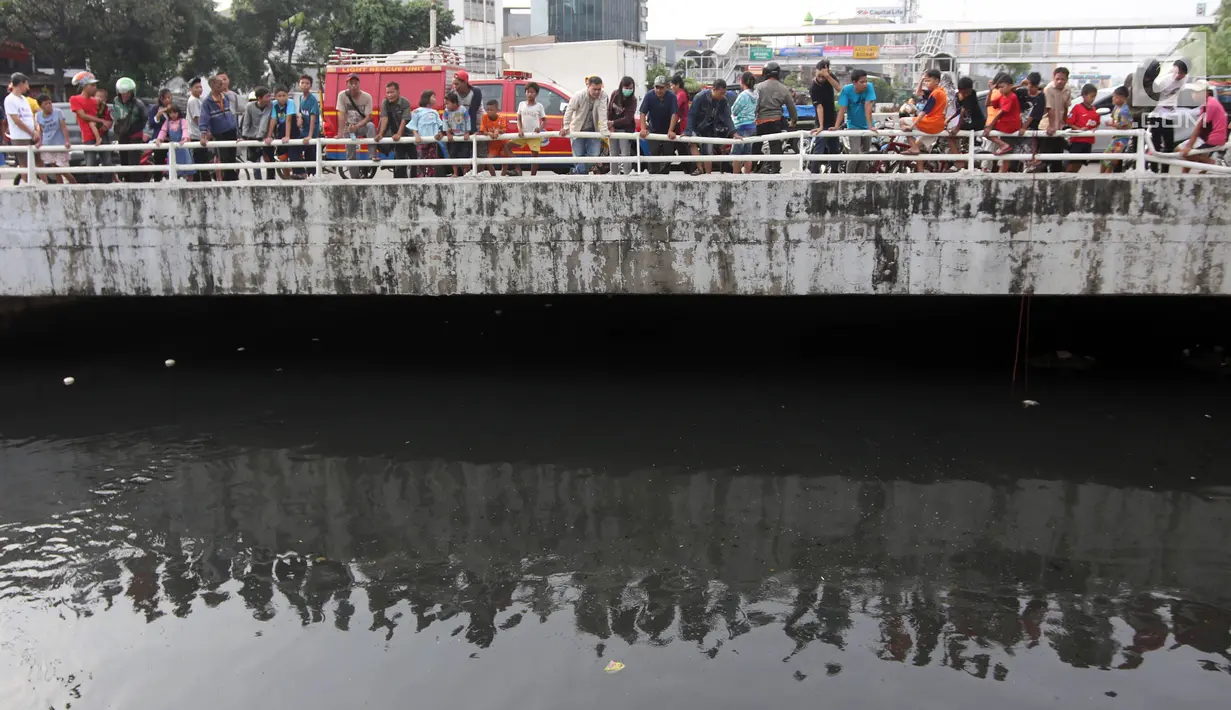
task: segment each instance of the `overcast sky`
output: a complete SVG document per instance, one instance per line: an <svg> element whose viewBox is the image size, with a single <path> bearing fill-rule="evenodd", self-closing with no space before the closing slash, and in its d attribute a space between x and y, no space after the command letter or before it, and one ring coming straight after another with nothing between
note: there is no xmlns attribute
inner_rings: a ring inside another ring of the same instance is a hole
<svg viewBox="0 0 1231 710"><path fill-rule="evenodd" d="M649 0L649 39L699 38L710 32L753 25L766 26L785 26L801 24L806 14L811 11L815 17L852 17L856 7L877 7L898 5L892 0L871 0L867 2L826 2L822 0ZM1156 0L1089 0L1079 3L1068 0L1031 0L1027 3L1012 3L959 0L921 0L921 19L925 21L953 20L980 21L1050 18L1088 19L1119 16L1136 19L1190 17L1196 15L1196 0L1161 3ZM1208 11L1212 13L1218 4L1218 0L1207 0Z"/></svg>

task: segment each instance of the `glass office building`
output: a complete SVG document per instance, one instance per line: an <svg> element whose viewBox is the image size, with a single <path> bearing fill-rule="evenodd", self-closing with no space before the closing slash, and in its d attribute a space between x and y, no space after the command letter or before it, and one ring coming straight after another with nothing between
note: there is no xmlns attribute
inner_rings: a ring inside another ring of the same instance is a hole
<svg viewBox="0 0 1231 710"><path fill-rule="evenodd" d="M646 26L646 0L546 0L548 25L548 33L555 36L557 41L562 42L621 39L639 42L644 41Z"/></svg>

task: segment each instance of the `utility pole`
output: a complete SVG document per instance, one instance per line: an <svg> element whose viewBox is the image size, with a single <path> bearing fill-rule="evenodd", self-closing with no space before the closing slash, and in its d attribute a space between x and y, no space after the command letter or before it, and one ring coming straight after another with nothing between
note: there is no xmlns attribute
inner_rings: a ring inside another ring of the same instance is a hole
<svg viewBox="0 0 1231 710"><path fill-rule="evenodd" d="M437 0L431 0L429 12L429 23L430 27L429 36L429 49L434 49L437 44Z"/></svg>

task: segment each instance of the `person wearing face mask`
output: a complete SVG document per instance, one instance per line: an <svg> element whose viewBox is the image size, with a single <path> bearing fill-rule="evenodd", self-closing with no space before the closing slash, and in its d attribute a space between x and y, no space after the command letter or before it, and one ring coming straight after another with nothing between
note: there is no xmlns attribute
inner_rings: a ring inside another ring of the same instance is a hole
<svg viewBox="0 0 1231 710"><path fill-rule="evenodd" d="M608 122L612 131L618 133L636 133L637 99L635 95L635 79L626 75L620 82L618 91L612 93L608 108ZM616 157L632 157L637 149L636 141L629 139L611 139L611 156ZM611 175L628 175L633 171L633 164L625 162L618 163L611 163Z"/></svg>

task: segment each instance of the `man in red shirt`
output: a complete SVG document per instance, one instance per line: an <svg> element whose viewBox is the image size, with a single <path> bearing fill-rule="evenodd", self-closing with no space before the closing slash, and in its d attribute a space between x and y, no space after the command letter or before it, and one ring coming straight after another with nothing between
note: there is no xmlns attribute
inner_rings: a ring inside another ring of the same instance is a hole
<svg viewBox="0 0 1231 710"><path fill-rule="evenodd" d="M687 127L687 120L690 108L690 103L683 76L678 74L671 79L671 89L675 95L677 106L677 135L683 135ZM690 155L690 145L681 141L673 144L675 153L679 155ZM697 166L689 166L684 171L696 175L699 171L692 169Z"/></svg>
<svg viewBox="0 0 1231 710"><path fill-rule="evenodd" d="M1085 84L1081 91L1082 101L1072 108L1067 118L1067 125L1077 131L1093 131L1100 125L1100 116L1093 103L1099 90L1092 84ZM1069 153L1074 154L1090 154L1095 138L1091 137L1072 137L1069 142ZM1068 161L1067 172L1074 173L1080 171L1087 161L1074 160Z"/></svg>
<svg viewBox="0 0 1231 710"><path fill-rule="evenodd" d="M111 128L105 120L99 117L98 104L95 97L97 80L93 74L87 71L81 71L74 75L72 84L80 88L80 92L69 99L70 109L77 118L83 144L101 145L102 141L101 135ZM95 151L86 151L85 156L87 166L104 165L104 153ZM87 180L96 176L86 175Z"/></svg>

